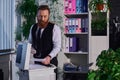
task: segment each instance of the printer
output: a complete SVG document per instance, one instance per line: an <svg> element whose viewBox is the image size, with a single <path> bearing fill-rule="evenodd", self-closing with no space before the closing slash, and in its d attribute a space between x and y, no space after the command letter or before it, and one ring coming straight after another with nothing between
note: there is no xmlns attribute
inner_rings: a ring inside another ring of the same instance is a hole
<svg viewBox="0 0 120 80"><path fill-rule="evenodd" d="M34 64L34 61L40 61L43 59L36 59L31 56L32 55L31 52L31 44L27 42L22 42L24 43L18 43L17 49L16 60L16 65L19 69L19 80L56 80L56 73L55 75L54 70L56 67L54 65L50 64L52 66L46 66L38 64Z"/></svg>

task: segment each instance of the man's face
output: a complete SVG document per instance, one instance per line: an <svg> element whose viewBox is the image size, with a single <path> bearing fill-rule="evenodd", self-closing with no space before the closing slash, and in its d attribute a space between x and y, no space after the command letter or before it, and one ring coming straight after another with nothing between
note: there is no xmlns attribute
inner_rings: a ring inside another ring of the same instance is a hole
<svg viewBox="0 0 120 80"><path fill-rule="evenodd" d="M37 14L38 25L42 27L46 27L47 24L49 19L49 11L47 10L39 10Z"/></svg>

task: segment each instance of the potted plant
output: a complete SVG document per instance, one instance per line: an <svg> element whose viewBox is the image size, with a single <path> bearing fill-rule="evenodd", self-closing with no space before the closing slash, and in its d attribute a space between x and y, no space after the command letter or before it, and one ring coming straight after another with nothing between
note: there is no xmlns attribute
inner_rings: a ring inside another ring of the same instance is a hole
<svg viewBox="0 0 120 80"><path fill-rule="evenodd" d="M19 2L18 3L16 9L17 13L20 14L23 20L21 26L20 24L20 28L19 32L20 30L19 35L18 34L19 38L21 34L20 33L22 33L25 40L26 38L27 40L29 33L29 32L31 25L35 23L35 18L37 10L37 6L38 7L35 3L35 0L23 0Z"/></svg>
<svg viewBox="0 0 120 80"><path fill-rule="evenodd" d="M90 0L89 5L89 9L94 12L100 12L105 9L108 10L109 6L108 0Z"/></svg>
<svg viewBox="0 0 120 80"><path fill-rule="evenodd" d="M87 80L120 80L120 48L116 49L115 51L111 49L105 50L104 49L98 57L97 56L96 62L96 66L97 66L99 67L95 70L91 70L89 71Z"/></svg>

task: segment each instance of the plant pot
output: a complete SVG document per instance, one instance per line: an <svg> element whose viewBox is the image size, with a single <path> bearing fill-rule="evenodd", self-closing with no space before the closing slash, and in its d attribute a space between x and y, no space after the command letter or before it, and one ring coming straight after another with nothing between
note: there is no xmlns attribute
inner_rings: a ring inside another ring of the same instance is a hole
<svg viewBox="0 0 120 80"><path fill-rule="evenodd" d="M100 11L104 9L104 4L97 4L96 7L96 9Z"/></svg>

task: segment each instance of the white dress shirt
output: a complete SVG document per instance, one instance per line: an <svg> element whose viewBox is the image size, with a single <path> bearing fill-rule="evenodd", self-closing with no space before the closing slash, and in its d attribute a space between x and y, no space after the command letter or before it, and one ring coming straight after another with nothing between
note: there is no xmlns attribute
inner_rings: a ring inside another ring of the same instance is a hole
<svg viewBox="0 0 120 80"><path fill-rule="evenodd" d="M53 38L52 36L53 42L53 49L49 54L51 57L51 59L55 57L57 55L61 48L61 32L60 27L59 27L56 25L54 25L53 32ZM30 30L28 41L28 42L32 44L32 35L31 30L33 26L32 26ZM41 35L42 33L44 30L45 29L41 29ZM37 30L39 29L39 26L38 29ZM37 31L36 32L37 35ZM43 52L43 54L44 54L44 53Z"/></svg>

